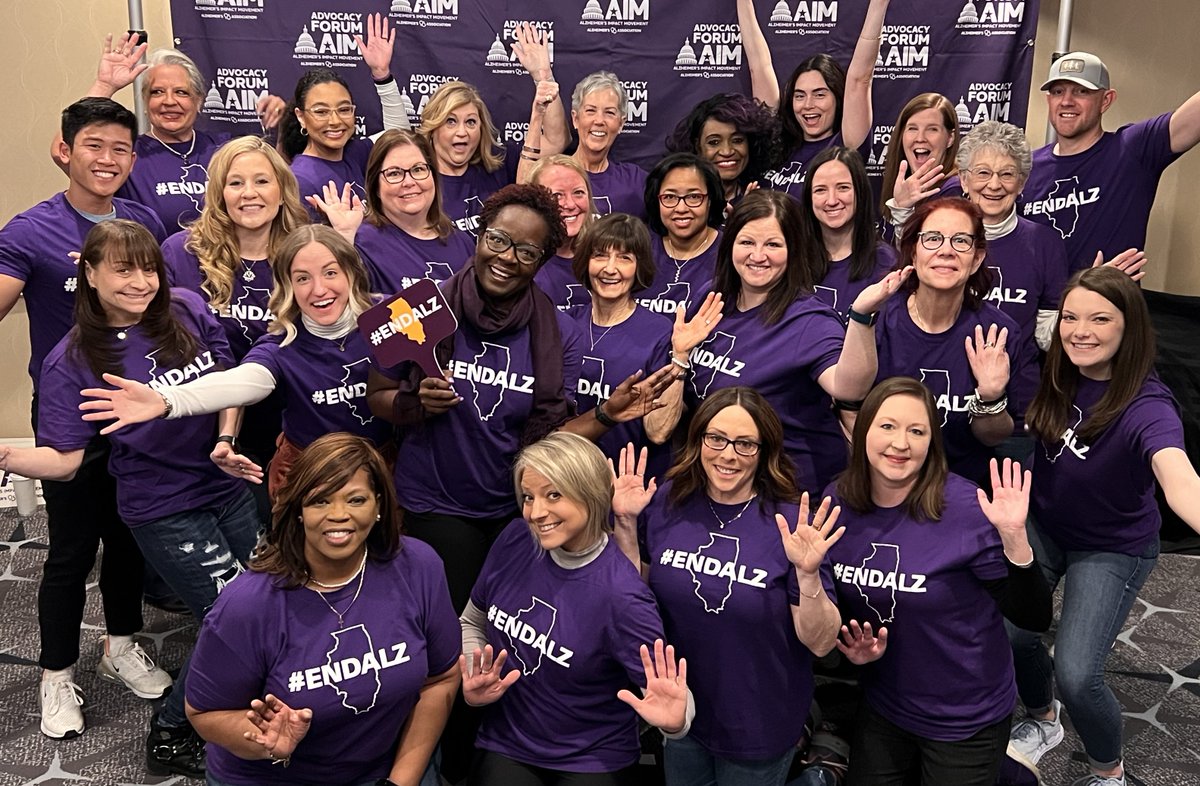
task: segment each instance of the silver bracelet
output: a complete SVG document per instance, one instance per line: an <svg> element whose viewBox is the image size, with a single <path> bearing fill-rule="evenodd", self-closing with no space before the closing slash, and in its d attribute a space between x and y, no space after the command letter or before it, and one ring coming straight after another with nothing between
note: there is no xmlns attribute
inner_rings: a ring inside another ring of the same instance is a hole
<svg viewBox="0 0 1200 786"><path fill-rule="evenodd" d="M969 399L968 406L968 411L970 415L974 417L996 415L1003 413L1007 407L1007 394L1003 394L1000 398L989 402L982 402L977 389L974 395Z"/></svg>

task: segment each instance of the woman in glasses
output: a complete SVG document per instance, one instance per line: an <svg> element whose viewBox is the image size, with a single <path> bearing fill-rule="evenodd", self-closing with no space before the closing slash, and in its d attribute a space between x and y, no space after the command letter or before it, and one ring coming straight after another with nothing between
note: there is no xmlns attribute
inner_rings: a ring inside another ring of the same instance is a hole
<svg viewBox="0 0 1200 786"><path fill-rule="evenodd" d="M840 623L836 608L824 598L818 572L825 550L842 534L825 527L827 508L818 509L809 527L808 498L796 491L794 469L785 451L783 425L766 399L750 387L727 387L708 397L693 417L684 444L660 489L647 477L645 452L635 462L632 448L623 453L613 499L614 539L642 574L657 598L668 640L688 662L688 684L695 697L696 712L689 735L665 743L666 782L670 786L704 783L782 785L801 736L813 695L812 654L823 655L833 648ZM806 557L799 549L781 547L781 536L800 539L810 547Z"/></svg>
<svg viewBox="0 0 1200 786"><path fill-rule="evenodd" d="M982 265L987 246L981 211L965 199L949 197L919 204L905 225L899 249L899 265L912 266L915 272L901 289L902 294L890 300L880 315L882 326L878 333L878 379L905 375L919 379L934 393L950 470L984 486L992 450L1013 433L1014 418L1019 417L1032 398L1028 366L1036 362L1015 321L984 299L990 292L990 271Z"/></svg>
<svg viewBox="0 0 1200 786"><path fill-rule="evenodd" d="M710 161L692 153L673 153L665 157L656 165L647 178L644 198L649 227L652 231L651 246L655 271L653 279L639 295L639 303L651 311L670 315L679 310L687 311L711 286L724 216L724 205L720 175Z"/></svg>
<svg viewBox="0 0 1200 786"><path fill-rule="evenodd" d="M596 210L587 173L575 158L559 154L539 161L532 169L529 182L545 187L556 199L566 231L566 238L563 244L539 269L535 282L551 299L557 307L564 310L589 303L588 290L576 276L573 270L576 243L582 232L594 219Z"/></svg>
<svg viewBox="0 0 1200 786"><path fill-rule="evenodd" d="M433 150L427 137L409 130L392 130L384 133L375 143L367 162L365 220L354 235L354 244L371 274L371 290L390 296L424 278L442 282L463 267L474 251L474 243L468 234L453 226L441 206L440 180Z"/></svg>

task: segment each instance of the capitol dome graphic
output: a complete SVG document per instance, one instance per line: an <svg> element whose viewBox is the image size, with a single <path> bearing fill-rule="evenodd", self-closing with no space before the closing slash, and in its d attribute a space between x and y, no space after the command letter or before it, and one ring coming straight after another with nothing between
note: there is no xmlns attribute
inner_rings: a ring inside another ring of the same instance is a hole
<svg viewBox="0 0 1200 786"><path fill-rule="evenodd" d="M308 31L306 25L302 33L297 40L294 50L295 55L315 55L319 54L315 41Z"/></svg>
<svg viewBox="0 0 1200 786"><path fill-rule="evenodd" d="M407 116L411 117L416 115L416 109L408 95L402 91L400 98L402 107Z"/></svg>
<svg viewBox="0 0 1200 786"><path fill-rule="evenodd" d="M598 21L604 21L603 11L598 0L588 0L581 15L581 21L587 22Z"/></svg>
<svg viewBox="0 0 1200 786"><path fill-rule="evenodd" d="M977 24L979 21L979 16L973 0L967 0L958 19L958 24Z"/></svg>
<svg viewBox="0 0 1200 786"><path fill-rule="evenodd" d="M500 64L508 64L509 60L505 47L501 41L499 35L497 35L487 54L486 62L493 65Z"/></svg>
<svg viewBox="0 0 1200 786"><path fill-rule="evenodd" d="M412 8L408 0L393 0L390 7L390 13L412 13Z"/></svg>
<svg viewBox="0 0 1200 786"><path fill-rule="evenodd" d="M960 100L955 108L958 123L960 128L972 125L972 118L969 109L964 100L961 96Z"/></svg>
<svg viewBox="0 0 1200 786"><path fill-rule="evenodd" d="M778 4L776 5L770 18L770 22L788 22L792 21L791 12L786 0L779 0Z"/></svg>
<svg viewBox="0 0 1200 786"><path fill-rule="evenodd" d="M686 38L684 43L678 54L675 62L676 66L680 66L697 65L698 62L694 50Z"/></svg>
<svg viewBox="0 0 1200 786"><path fill-rule="evenodd" d="M204 103L204 109L214 109L219 110L224 109L224 103L220 93L215 86L215 82L212 85L206 96Z"/></svg>

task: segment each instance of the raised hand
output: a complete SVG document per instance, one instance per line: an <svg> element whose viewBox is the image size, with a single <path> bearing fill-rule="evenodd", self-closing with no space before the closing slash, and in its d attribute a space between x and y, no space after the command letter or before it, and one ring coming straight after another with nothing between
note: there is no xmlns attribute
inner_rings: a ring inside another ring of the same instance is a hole
<svg viewBox="0 0 1200 786"><path fill-rule="evenodd" d="M528 22L523 22L514 29L514 42L512 46L512 50L522 65L536 82L550 81L553 77L552 70L547 42L548 34L539 30Z"/></svg>
<svg viewBox="0 0 1200 786"><path fill-rule="evenodd" d="M366 38L365 43L361 36L355 34L354 39L365 62L369 68L373 79L380 80L386 79L390 72L390 65L394 51L395 29L389 29L389 19L380 13L367 15Z"/></svg>
<svg viewBox="0 0 1200 786"><path fill-rule="evenodd" d="M1131 248L1118 254L1110 260L1105 260L1102 251L1098 251L1092 267L1111 266L1128 274L1133 281L1140 281L1145 275L1144 267L1148 261L1145 256L1144 252Z"/></svg>
<svg viewBox="0 0 1200 786"><path fill-rule="evenodd" d="M243 455L236 452L228 442L217 442L209 458L217 467L230 476L248 481L255 484L263 483L264 473L262 467Z"/></svg>
<svg viewBox="0 0 1200 786"><path fill-rule="evenodd" d="M776 514L776 521L786 555L791 563L798 571L808 574L816 574L829 548L843 536L846 527L835 527L840 514L840 506L831 507L832 501L830 497L825 497L810 519L808 491L801 496L796 530L792 531L786 518L781 514Z"/></svg>
<svg viewBox="0 0 1200 786"><path fill-rule="evenodd" d="M649 503L657 488L655 479L651 477L648 481L644 479L648 457L648 450L644 447L638 452L631 442L621 449L617 467L613 467L611 459L609 461L613 476L614 489L612 507L613 516L634 519L642 512Z"/></svg>
<svg viewBox="0 0 1200 786"><path fill-rule="evenodd" d="M99 432L103 435L110 434L126 426L150 421L163 416L166 406L162 395L143 383L106 373L102 377L106 383L113 385L114 389L94 388L82 389L81 395L91 400L85 401L78 406L83 412L82 419L86 421L116 420Z"/></svg>
<svg viewBox="0 0 1200 786"><path fill-rule="evenodd" d="M244 738L261 745L270 757L276 759L284 759L292 755L299 743L304 739L311 725L313 714L311 708L294 709L272 694L267 694L263 700L256 699L251 702L250 710L246 712L246 717L257 730L244 732Z"/></svg>
<svg viewBox="0 0 1200 786"><path fill-rule="evenodd" d="M489 643L482 650L475 648L470 664L465 654L459 656L459 664L462 677L462 688L464 700L471 706L483 706L497 701L521 676L520 669L513 669L501 679L500 675L507 657L507 651L502 649L493 660L493 648Z"/></svg>
<svg viewBox="0 0 1200 786"><path fill-rule="evenodd" d="M706 339L717 326L722 318L723 299L720 293L710 291L691 320L686 319L685 308L676 308L671 343L671 351L676 354L687 354Z"/></svg>
<svg viewBox="0 0 1200 786"><path fill-rule="evenodd" d="M970 367L976 383L976 388L982 400L991 401L1000 398L1006 390L1010 376L1010 361L1006 348L1008 330L992 324L985 333L982 325L977 325L973 337L969 336L964 339L965 349Z"/></svg>
<svg viewBox="0 0 1200 786"><path fill-rule="evenodd" d="M893 198L897 206L904 208L911 208L919 202L938 193L943 170L942 164L931 158L909 175L907 160L901 160L893 190Z"/></svg>
<svg viewBox="0 0 1200 786"><path fill-rule="evenodd" d="M96 76L96 86L105 86L112 90L108 97L134 82L137 77L148 69L149 65L139 62L149 48L147 43L138 44L138 34L123 33L114 47L112 33L106 36L102 49Z"/></svg>
<svg viewBox="0 0 1200 786"><path fill-rule="evenodd" d="M1001 535L1007 546L1012 538L1021 540L1025 538L1031 483L1031 473L1026 469L1023 474L1020 464L1005 457L1002 469L994 457L990 462L992 497L990 501L982 489L977 490L979 503L985 515Z"/></svg>
<svg viewBox="0 0 1200 786"><path fill-rule="evenodd" d="M877 637L873 634L870 622L864 623L861 627L856 620L850 620L848 624L841 627L841 638L836 641L837 648L850 662L856 665L863 665L879 659L886 651L888 632L886 627L880 627Z"/></svg>
<svg viewBox="0 0 1200 786"><path fill-rule="evenodd" d="M680 732L686 724L687 706L686 660L680 659L676 667L674 648L657 639L654 644L654 657L652 662L648 646L640 645L640 653L646 680L646 686L640 699L631 691L622 688L616 696L630 706L648 723L670 733Z"/></svg>
<svg viewBox="0 0 1200 786"><path fill-rule="evenodd" d="M264 132L276 127L282 118L287 103L280 97L272 94L268 94L261 97L256 103L256 113L259 118L261 126Z"/></svg>
<svg viewBox="0 0 1200 786"><path fill-rule="evenodd" d="M330 180L322 188L322 194L305 196L305 200L308 204L321 211L327 218L331 227L353 244L356 233L364 218L364 208L360 199L353 191L350 183L345 183L340 193L334 181Z"/></svg>
<svg viewBox="0 0 1200 786"><path fill-rule="evenodd" d="M550 80L543 80L536 83L535 95L533 105L534 109L539 116L544 115L549 105L555 101L559 96L559 86L557 82Z"/></svg>
<svg viewBox="0 0 1200 786"><path fill-rule="evenodd" d="M666 404L659 399L660 394L678 377L679 368L673 364L669 363L644 379L640 370L623 380L603 404L604 412L609 418L620 423L638 419Z"/></svg>
<svg viewBox="0 0 1200 786"><path fill-rule="evenodd" d="M857 313L866 314L875 313L881 309L886 302L900 287L907 278L912 274L914 267L909 265L898 271L889 272L883 279L865 288L854 300L852 307Z"/></svg>

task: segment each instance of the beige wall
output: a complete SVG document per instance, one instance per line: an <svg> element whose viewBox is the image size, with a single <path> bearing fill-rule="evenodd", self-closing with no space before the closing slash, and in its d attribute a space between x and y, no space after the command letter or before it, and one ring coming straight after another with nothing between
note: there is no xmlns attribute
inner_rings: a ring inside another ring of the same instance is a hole
<svg viewBox="0 0 1200 786"><path fill-rule="evenodd" d="M41 0L37 3L10 4L4 25L0 26L0 47L8 70L0 104L8 108L4 145L0 147L0 171L4 172L5 188L0 189L0 223L65 186L65 178L48 163L48 145L56 130L59 109L84 93L91 80L103 32L124 28L127 4L121 0ZM1174 108L1200 87L1200 59L1187 55L1196 12L1193 0L1159 0L1151 5L1113 0L1089 0L1077 4L1071 46L1098 53L1110 67L1119 98L1105 119L1109 128ZM1151 221L1147 252L1153 263L1145 282L1149 288L1200 296L1200 222L1195 218L1200 199L1200 153L1193 153L1170 168L1164 177ZM24 369L28 361L27 320L22 302L0 325L0 437L29 436L30 384ZM1059 1L1043 0L1035 57L1034 80L1036 85L1047 69L1054 44ZM170 39L168 0L143 0L146 26L155 46ZM1030 103L1030 144L1043 144L1046 111L1043 96L1035 93ZM131 105L129 90L117 97Z"/></svg>

